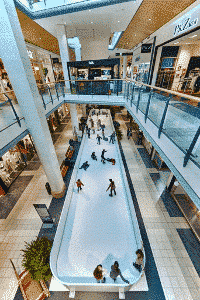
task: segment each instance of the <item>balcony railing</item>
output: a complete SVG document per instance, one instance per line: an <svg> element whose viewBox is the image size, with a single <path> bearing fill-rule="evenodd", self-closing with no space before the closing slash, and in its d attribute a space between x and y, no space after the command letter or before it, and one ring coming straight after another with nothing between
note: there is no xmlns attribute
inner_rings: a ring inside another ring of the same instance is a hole
<svg viewBox="0 0 200 300"><path fill-rule="evenodd" d="M135 105L136 113L140 111L144 116L144 122L151 120L158 129L158 139L164 133L185 155L183 166L185 167L190 159L200 168L200 110L199 106L200 102L199 98L145 84L139 82L113 79L114 80L76 80L52 82L47 84L38 84L38 88L44 108L49 111L49 107L67 100L66 95L77 95L74 100L83 99L83 95L90 95L92 99L98 95L105 95L101 99L107 104L113 96L118 97L120 106L120 98L122 105L126 100L126 106L130 108ZM0 131L4 130L8 127L17 122L20 127L20 121L22 117L13 91L9 92L0 94L0 113L1 117L0 122L1 126Z"/></svg>

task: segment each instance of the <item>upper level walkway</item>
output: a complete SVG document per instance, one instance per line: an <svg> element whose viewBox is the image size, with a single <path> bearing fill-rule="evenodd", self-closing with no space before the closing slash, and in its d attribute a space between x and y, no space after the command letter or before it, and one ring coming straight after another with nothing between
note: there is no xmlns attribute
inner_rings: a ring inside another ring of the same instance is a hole
<svg viewBox="0 0 200 300"><path fill-rule="evenodd" d="M125 106L134 119L138 124L147 138L158 152L199 209L200 207L200 188L199 184L200 172L200 110L198 106L199 101L198 98L158 88L132 82L128 82L117 80L103 81L99 88L94 81L85 81L70 81L70 89L65 87L64 82L54 83L47 85L39 86L39 89L44 108L45 113L47 117L63 103L77 103L107 105L116 105ZM22 138L27 132L25 121L17 104L14 105L15 111L12 109L13 117L11 121L11 113L7 110L11 110L10 103L8 101L1 104L1 140L0 138L1 156L12 144L14 139L19 136ZM20 120L13 121L14 113L18 115ZM98 95L103 92L105 95Z"/></svg>

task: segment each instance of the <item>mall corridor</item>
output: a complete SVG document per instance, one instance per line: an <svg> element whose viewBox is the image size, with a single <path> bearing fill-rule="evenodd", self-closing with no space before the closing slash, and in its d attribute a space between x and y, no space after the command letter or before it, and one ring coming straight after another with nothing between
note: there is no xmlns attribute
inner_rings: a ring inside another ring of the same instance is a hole
<svg viewBox="0 0 200 300"><path fill-rule="evenodd" d="M120 148L131 193L144 245L146 256L145 276L128 292L126 292L126 299L163 299L198 300L200 288L199 271L200 252L198 248L195 249L195 239L187 222L173 201L167 193L163 193L165 187L166 179L164 174L155 180L155 174L159 172L153 165L147 163L148 158L145 155L143 146L137 146L137 140L132 139L128 140L126 136L127 125L126 118L126 110L122 110L121 113L116 113L116 119L120 124L123 134ZM16 280L9 260L11 257L17 268L19 273L21 270L21 254L20 250L25 246L24 241L29 242L39 235L49 235L48 229L42 229L42 224L32 204L41 203L51 207L51 202L55 201L52 213L55 210L57 214L57 219L61 211L64 199L57 200L48 195L44 186L46 182L46 177L41 166L37 171L23 171L22 176L33 176L33 177L14 207L6 219L1 219L1 235L0 288L2 299L13 299L18 300L22 299L19 289L15 295L17 289ZM62 132L55 145L60 164L63 159L67 146L69 140L72 136L69 122ZM118 299L118 293L98 293L76 292L76 299ZM54 289L55 285L50 283L51 299L68 299L69 292L55 291ZM188 243L193 245L196 254L188 247ZM55 209L56 203L58 207Z"/></svg>

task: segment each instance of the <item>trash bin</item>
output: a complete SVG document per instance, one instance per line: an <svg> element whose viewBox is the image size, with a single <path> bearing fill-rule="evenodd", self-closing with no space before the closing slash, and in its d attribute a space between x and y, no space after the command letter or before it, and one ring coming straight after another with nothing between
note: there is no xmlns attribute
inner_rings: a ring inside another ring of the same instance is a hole
<svg viewBox="0 0 200 300"><path fill-rule="evenodd" d="M51 194L51 188L49 183L47 182L45 185L47 191L50 196Z"/></svg>

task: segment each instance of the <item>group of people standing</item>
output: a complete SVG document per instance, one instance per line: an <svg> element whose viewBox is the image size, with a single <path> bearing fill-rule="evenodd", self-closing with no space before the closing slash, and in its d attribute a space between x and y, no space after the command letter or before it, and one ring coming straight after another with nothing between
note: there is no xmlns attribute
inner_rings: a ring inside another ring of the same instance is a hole
<svg viewBox="0 0 200 300"><path fill-rule="evenodd" d="M140 273L143 271L142 277L144 274L144 261L143 246L143 242L142 244L142 248L137 250L136 253L137 257L135 262L133 262L133 267L135 267ZM106 278L107 270L103 268L101 264L98 264L93 273L93 275L97 281L97 283L104 283L106 282ZM120 276L123 281L128 284L129 284L129 281L124 278L122 274L120 269L119 268L119 264L116 260L112 266L111 265L110 278L112 278L114 282L115 283L118 276Z"/></svg>

